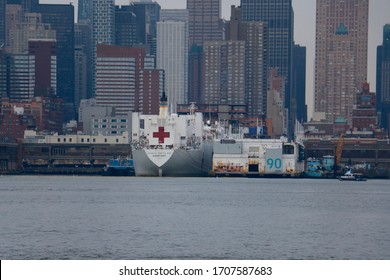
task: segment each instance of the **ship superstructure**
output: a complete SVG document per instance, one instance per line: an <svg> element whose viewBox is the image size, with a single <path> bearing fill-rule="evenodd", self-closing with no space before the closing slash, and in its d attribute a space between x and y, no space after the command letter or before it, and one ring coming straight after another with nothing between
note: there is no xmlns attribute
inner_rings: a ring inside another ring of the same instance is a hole
<svg viewBox="0 0 390 280"><path fill-rule="evenodd" d="M132 150L134 162L135 172L137 176L206 176L211 169L212 159L212 143L209 136L205 134L202 113L195 112L195 105L190 106L190 113L186 115L168 114L167 100L165 95L161 98L160 105L160 111L159 115L144 115L137 113L132 113Z"/></svg>
<svg viewBox="0 0 390 280"><path fill-rule="evenodd" d="M289 142L284 139L250 139L241 138L237 139L227 139L215 140L214 145L213 165L212 174L218 176L222 175L231 176L287 176L296 177L301 175L304 170L304 158L303 147L299 144L295 142Z"/></svg>

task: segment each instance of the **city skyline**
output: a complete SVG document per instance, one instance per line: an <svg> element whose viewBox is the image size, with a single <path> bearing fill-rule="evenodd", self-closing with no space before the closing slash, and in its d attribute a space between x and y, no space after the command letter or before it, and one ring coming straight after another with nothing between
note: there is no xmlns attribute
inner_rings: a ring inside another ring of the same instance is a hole
<svg viewBox="0 0 390 280"><path fill-rule="evenodd" d="M311 118L314 108L314 70L315 48L315 31L316 9L316 1L310 0L292 0L294 12L294 39L295 43L307 47L306 83L306 102L308 106L308 117ZM367 81L372 89L376 89L376 47L382 44L383 31L383 27L386 23L390 23L390 14L387 13L390 9L390 1L384 0L376 0L370 1L369 12L368 56L368 68ZM186 0L157 0L162 9L177 8L186 8ZM240 0L222 0L222 17L227 20L230 18L230 5L240 5ZM45 3L60 4L69 3L69 0L40 0L40 3ZM129 0L115 0L116 4L123 5L129 3ZM78 0L73 0L72 3L77 7Z"/></svg>

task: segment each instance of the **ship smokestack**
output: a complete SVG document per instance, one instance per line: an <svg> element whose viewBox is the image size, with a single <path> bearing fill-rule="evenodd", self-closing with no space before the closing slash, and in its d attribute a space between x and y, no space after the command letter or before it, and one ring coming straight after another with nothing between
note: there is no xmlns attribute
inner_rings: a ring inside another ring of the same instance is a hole
<svg viewBox="0 0 390 280"><path fill-rule="evenodd" d="M168 106L167 97L165 91L164 91L160 99L159 116L162 120L162 118L166 118L168 114Z"/></svg>

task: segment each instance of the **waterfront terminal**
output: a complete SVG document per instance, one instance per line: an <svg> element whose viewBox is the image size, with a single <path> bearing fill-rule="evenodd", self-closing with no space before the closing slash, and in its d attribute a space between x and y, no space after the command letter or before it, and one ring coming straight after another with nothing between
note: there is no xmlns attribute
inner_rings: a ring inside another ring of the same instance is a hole
<svg viewBox="0 0 390 280"><path fill-rule="evenodd" d="M115 136L91 135L37 135L32 132L28 132L22 141L14 141L6 138L0 139L0 174L48 174L101 175L103 169L111 159L118 157L125 158L132 158L132 152L128 134ZM388 139L360 138L344 138L339 162L342 167L352 166L359 168L359 172L366 172L366 176L370 178L388 178L390 167L390 144ZM308 139L303 141L306 163L309 158L322 158L335 155L340 142L340 138L332 138L328 139Z"/></svg>

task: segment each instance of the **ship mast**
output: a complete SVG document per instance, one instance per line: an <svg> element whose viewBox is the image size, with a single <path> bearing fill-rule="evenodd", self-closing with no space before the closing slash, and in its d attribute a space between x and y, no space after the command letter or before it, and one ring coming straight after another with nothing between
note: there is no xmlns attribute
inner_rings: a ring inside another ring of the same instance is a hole
<svg viewBox="0 0 390 280"><path fill-rule="evenodd" d="M166 119L168 115L168 106L167 97L164 91L160 99L159 114L159 118L162 119Z"/></svg>

